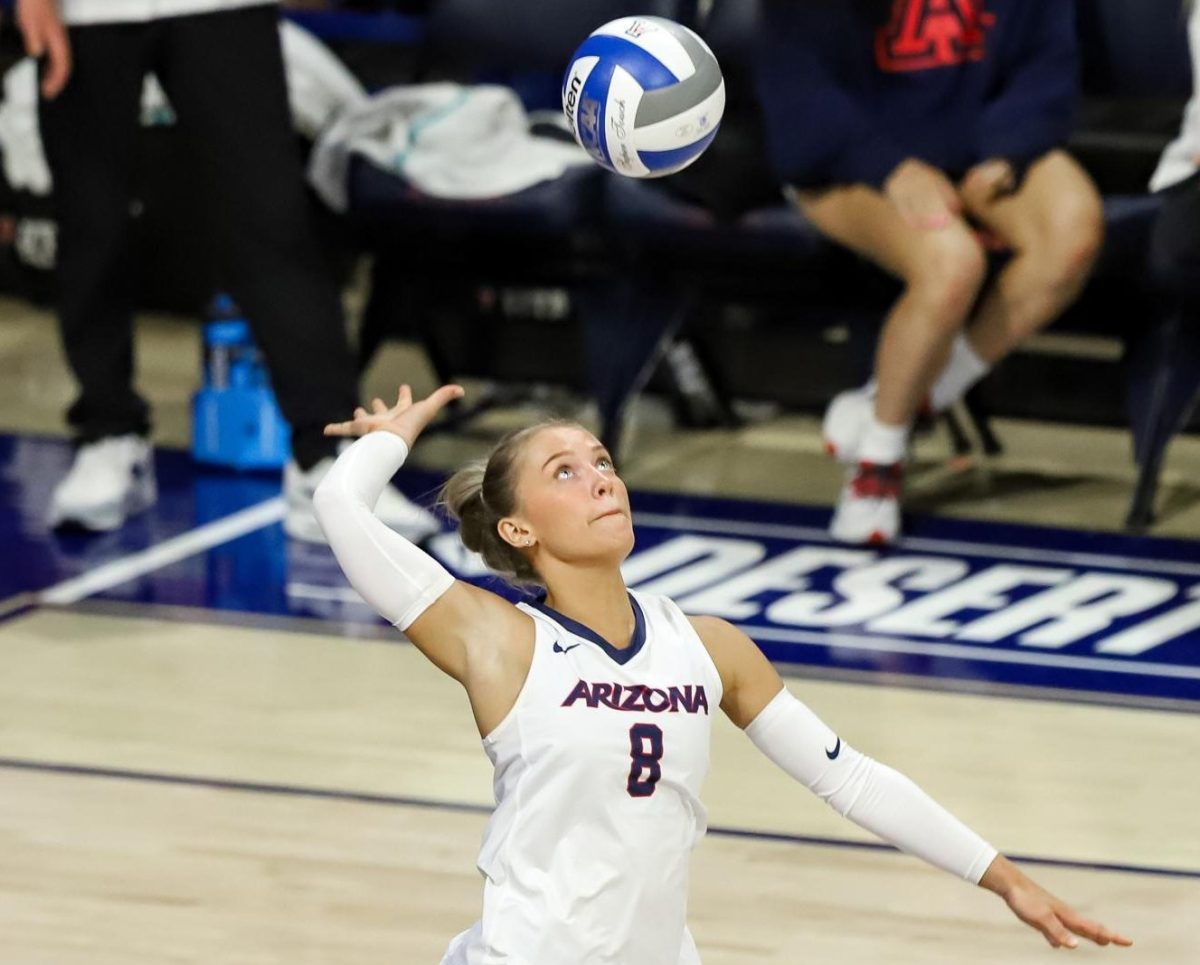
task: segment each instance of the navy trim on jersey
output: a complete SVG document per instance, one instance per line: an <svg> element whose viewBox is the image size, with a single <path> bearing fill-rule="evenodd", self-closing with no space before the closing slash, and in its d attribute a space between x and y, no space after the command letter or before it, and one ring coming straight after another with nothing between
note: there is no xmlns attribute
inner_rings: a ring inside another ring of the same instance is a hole
<svg viewBox="0 0 1200 965"><path fill-rule="evenodd" d="M592 629L558 612L539 599L529 600L529 604L562 625L568 631L597 645L615 662L622 665L628 663L643 647L646 637L646 627L644 615L636 599L630 593L629 598L635 618L635 626L628 648L615 648Z"/></svg>

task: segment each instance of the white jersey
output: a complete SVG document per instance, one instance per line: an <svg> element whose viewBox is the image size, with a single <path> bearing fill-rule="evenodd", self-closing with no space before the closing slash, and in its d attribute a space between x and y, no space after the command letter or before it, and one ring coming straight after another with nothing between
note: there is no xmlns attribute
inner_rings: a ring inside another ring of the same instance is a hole
<svg viewBox="0 0 1200 965"><path fill-rule="evenodd" d="M637 628L628 649L614 649L591 630L540 604L519 604L537 625L529 675L510 713L482 742L494 766L495 806L477 863L485 879L482 920L453 940L442 964L450 965L698 965L699 958L686 924L690 853L708 826L699 794L709 766L711 723L723 695L719 675L704 645L681 610L666 597L631 593Z"/></svg>
<svg viewBox="0 0 1200 965"><path fill-rule="evenodd" d="M494 768L495 807L477 864L485 878L482 920L452 941L442 965L698 965L699 958L685 922L690 852L707 827L699 793L708 768L712 716L722 701L721 679L703 644L679 608L665 597L630 593L636 629L627 649L614 649L587 628L540 605L521 605L536 625L530 672L511 711L483 742ZM998 852L904 777L853 749L784 688L755 716L745 733L768 757L842 814L901 849L977 884ZM403 631L455 583L441 564L386 527L372 512L382 492L409 450L405 441L389 432L372 432L340 455L314 495L314 511L351 583L376 610Z"/></svg>
<svg viewBox="0 0 1200 965"><path fill-rule="evenodd" d="M1158 191L1172 186L1195 174L1200 166L1200 2L1195 2L1193 7L1189 23L1189 35L1194 86L1193 95L1186 109L1179 137L1167 147L1153 176L1150 185L1151 191Z"/></svg>

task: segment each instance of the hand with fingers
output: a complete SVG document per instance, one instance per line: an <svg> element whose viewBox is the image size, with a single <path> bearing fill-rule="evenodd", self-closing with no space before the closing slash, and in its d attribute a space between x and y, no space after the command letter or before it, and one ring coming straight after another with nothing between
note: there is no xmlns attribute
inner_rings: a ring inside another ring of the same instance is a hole
<svg viewBox="0 0 1200 965"><path fill-rule="evenodd" d="M16 21L23 39L26 53L33 58L46 58L46 65L42 75L41 92L46 99L53 99L63 90L70 76L72 64L71 49L67 31L54 0L17 0Z"/></svg>
<svg viewBox="0 0 1200 965"><path fill-rule="evenodd" d="M388 431L400 436L411 449L419 435L446 405L464 396L463 387L456 385L447 385L440 387L423 400L414 403L411 388L405 384L400 387L396 404L390 408L379 398L372 400L370 413L363 407L356 408L350 420L326 425L323 433L328 436L359 437L374 431Z"/></svg>
<svg viewBox="0 0 1200 965"><path fill-rule="evenodd" d="M940 170L916 158L909 158L895 168L883 185L884 194L893 202L904 220L914 227L923 230L939 230L950 226L962 213L962 202L954 185Z"/></svg>
<svg viewBox="0 0 1200 965"><path fill-rule="evenodd" d="M1004 159L995 158L982 162L971 168L963 178L959 186L959 192L967 212L976 215L998 200L1012 193L1016 187L1016 174L1010 162Z"/></svg>
<svg viewBox="0 0 1200 965"><path fill-rule="evenodd" d="M1075 948L1078 944L1077 935L1100 945L1132 946L1132 940L1082 915L1047 891L1023 873L1002 854L995 859L979 883L1003 897L1009 908L1019 919L1040 932L1052 947Z"/></svg>

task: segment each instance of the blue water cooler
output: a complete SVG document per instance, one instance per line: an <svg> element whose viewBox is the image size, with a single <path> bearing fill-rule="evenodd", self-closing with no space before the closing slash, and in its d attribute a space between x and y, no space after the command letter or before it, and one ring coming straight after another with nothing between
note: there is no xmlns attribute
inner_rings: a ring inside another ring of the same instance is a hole
<svg viewBox="0 0 1200 965"><path fill-rule="evenodd" d="M213 302L203 330L204 350L203 385L193 399L192 455L199 462L241 469L280 468L290 457L290 429L277 404L262 355L254 343L249 326L229 296L219 295Z"/></svg>

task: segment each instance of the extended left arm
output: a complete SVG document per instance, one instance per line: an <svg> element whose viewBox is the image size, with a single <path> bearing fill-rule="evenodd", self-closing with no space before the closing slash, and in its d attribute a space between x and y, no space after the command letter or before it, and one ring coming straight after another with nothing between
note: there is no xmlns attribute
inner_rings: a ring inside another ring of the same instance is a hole
<svg viewBox="0 0 1200 965"><path fill-rule="evenodd" d="M998 851L943 808L904 775L858 752L837 735L784 687L744 730L748 737L768 757L842 815L901 850L976 884L997 856Z"/></svg>
<svg viewBox="0 0 1200 965"><path fill-rule="evenodd" d="M1130 940L1083 917L1035 883L995 849L902 774L853 749L785 688L776 671L749 637L725 621L713 618L693 618L693 623L714 660L723 682L722 708L766 756L844 816L903 851L999 894L1020 919L1041 932L1052 946L1074 946L1073 932L1101 944L1130 945Z"/></svg>

